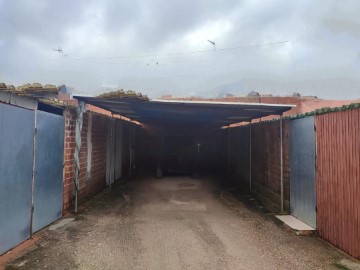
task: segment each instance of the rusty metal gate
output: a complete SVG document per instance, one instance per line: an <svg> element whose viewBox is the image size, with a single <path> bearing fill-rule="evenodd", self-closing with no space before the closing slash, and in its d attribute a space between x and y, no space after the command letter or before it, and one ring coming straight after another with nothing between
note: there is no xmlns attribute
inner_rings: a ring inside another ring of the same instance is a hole
<svg viewBox="0 0 360 270"><path fill-rule="evenodd" d="M290 199L290 213L305 223L316 229L316 198L315 175L315 152L316 148L315 143L314 116L293 120L290 123Z"/></svg>
<svg viewBox="0 0 360 270"><path fill-rule="evenodd" d="M34 135L34 111L16 107L0 103L0 201L0 254L1 254L30 237L31 202L32 186L33 141Z"/></svg>
<svg viewBox="0 0 360 270"><path fill-rule="evenodd" d="M37 111L37 132L36 139L35 162L34 195L33 199L34 203L33 224L33 232L37 231L41 229L61 217L62 209L63 179L64 136L64 117L62 116L41 111Z"/></svg>

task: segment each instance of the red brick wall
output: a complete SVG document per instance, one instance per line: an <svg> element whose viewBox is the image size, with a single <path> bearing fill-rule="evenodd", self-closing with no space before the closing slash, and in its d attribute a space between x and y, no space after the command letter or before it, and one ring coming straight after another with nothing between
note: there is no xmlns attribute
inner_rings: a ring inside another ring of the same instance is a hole
<svg viewBox="0 0 360 270"><path fill-rule="evenodd" d="M280 192L281 187L280 183L281 175L280 148L280 121L273 121L275 122L270 122L255 124L252 125L252 179L253 187L257 192L261 193L265 196L269 195L268 191L275 194L275 196L269 197L275 204L279 205L280 197L276 196L281 194ZM290 184L289 141L289 134L290 126L289 120L283 120L283 168L284 190L284 199L288 201L289 199Z"/></svg>
<svg viewBox="0 0 360 270"><path fill-rule="evenodd" d="M107 125L107 121L106 117L96 114L92 114L92 133L91 137L92 147L91 172L90 177L87 176L87 150L88 152L87 140L88 122L89 112L84 114L83 121L83 127L81 135L82 140L82 144L79 157L80 157L80 173L79 178L80 190L78 195L80 200L101 190L106 186L106 147ZM76 111L72 109L66 109L65 114L65 143L64 160L65 164L64 169L64 180L63 203L63 213L70 211L73 204L73 195L75 190L74 183L74 177L75 164L74 160L75 142Z"/></svg>

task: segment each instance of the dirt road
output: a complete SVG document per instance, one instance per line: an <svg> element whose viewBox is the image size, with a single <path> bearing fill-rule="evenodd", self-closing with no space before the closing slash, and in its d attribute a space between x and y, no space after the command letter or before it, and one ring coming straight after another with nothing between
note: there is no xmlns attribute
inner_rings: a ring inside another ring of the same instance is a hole
<svg viewBox="0 0 360 270"><path fill-rule="evenodd" d="M122 186L118 186L110 192L101 193L86 204L82 214L77 217L75 221L64 227L55 231L44 231L44 237L39 243L39 248L8 266L8 269L180 269L336 269L335 261L343 256L330 246L314 237L301 237L275 223L272 218L250 208L228 196L221 199L214 185L210 181L179 177L174 178L150 179L133 182L129 191L124 195Z"/></svg>

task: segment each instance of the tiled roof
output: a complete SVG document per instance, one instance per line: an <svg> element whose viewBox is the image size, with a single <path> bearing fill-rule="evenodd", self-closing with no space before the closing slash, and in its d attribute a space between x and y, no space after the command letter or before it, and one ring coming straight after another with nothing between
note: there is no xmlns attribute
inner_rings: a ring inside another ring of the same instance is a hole
<svg viewBox="0 0 360 270"><path fill-rule="evenodd" d="M319 109L326 108L337 108L355 103L360 103L360 99L356 99L358 100L309 100L302 102L301 107L301 113L305 113L314 111Z"/></svg>
<svg viewBox="0 0 360 270"><path fill-rule="evenodd" d="M63 101L58 99L58 95L60 88L53 85L46 84L44 86L38 83L26 84L16 87L12 85L7 85L4 83L0 83L0 93L3 92L17 95L18 96L22 96L35 99L42 103L55 107L64 108L68 106L72 106Z"/></svg>
<svg viewBox="0 0 360 270"><path fill-rule="evenodd" d="M29 84L25 84L21 86L15 87L12 85L7 85L4 83L0 83L0 91L13 93L20 96L27 96L37 98L45 97L51 95L57 95L60 89L57 87L53 85L46 84L44 86L38 83Z"/></svg>
<svg viewBox="0 0 360 270"><path fill-rule="evenodd" d="M76 99L72 99L69 94L60 94L60 88L53 85L48 84L44 86L38 83L28 84L23 85L18 87L11 85L7 85L4 83L0 83L0 93L3 92L14 94L18 96L24 96L36 99L40 102L51 106L64 109L65 108L71 108L76 109L78 102ZM100 95L104 98L133 98L140 99L146 101L148 100L148 97L130 90L126 92L122 90L111 92ZM89 104L87 104L87 110L91 112L103 115L107 117L112 117L131 122L139 124L137 122L132 120L126 117L119 115L112 115L112 113L108 111Z"/></svg>
<svg viewBox="0 0 360 270"><path fill-rule="evenodd" d="M7 85L4 83L0 83L0 91L15 91L15 87L12 85Z"/></svg>

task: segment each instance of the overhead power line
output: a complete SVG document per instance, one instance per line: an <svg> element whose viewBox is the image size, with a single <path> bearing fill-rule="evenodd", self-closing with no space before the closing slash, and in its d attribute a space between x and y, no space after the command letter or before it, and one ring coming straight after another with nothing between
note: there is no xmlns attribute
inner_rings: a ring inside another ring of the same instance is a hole
<svg viewBox="0 0 360 270"><path fill-rule="evenodd" d="M182 55L189 54L193 54L210 52L214 52L214 50L197 50L199 51L179 52L168 53L158 54L150 54L146 55L130 56L116 56L112 57L86 58L73 58L70 60L80 60L78 61L87 60L108 60L119 59L140 58L152 57L165 56ZM216 49L216 51L215 52L231 50L246 49L248 49L260 47L270 46L283 44L288 42L290 41L281 41L277 42L274 42L258 44L243 46L231 47Z"/></svg>

